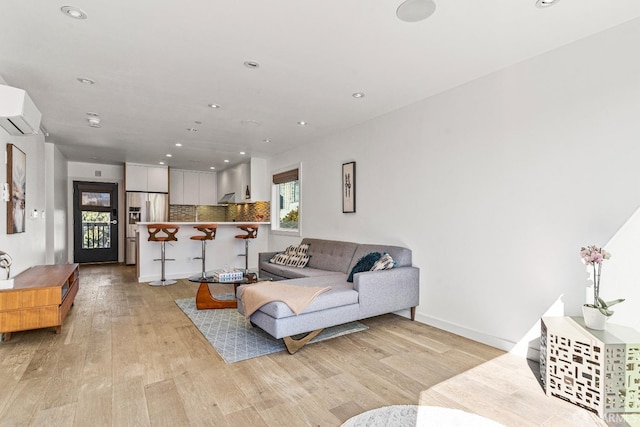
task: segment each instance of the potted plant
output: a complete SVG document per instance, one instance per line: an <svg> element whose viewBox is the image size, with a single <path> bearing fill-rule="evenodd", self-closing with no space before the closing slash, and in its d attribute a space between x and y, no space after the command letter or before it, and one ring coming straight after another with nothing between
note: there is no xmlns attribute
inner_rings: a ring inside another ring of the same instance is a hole
<svg viewBox="0 0 640 427"><path fill-rule="evenodd" d="M593 268L593 304L584 304L582 310L585 324L589 329L603 330L607 319L614 313L609 307L624 301L624 299L618 299L606 302L599 295L602 263L611 257L610 253L594 245L582 247L580 251L581 258L584 264Z"/></svg>

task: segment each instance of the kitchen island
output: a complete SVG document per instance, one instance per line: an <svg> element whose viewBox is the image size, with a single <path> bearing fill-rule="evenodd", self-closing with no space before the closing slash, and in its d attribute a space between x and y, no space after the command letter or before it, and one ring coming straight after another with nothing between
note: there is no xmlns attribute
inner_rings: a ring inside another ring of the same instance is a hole
<svg viewBox="0 0 640 427"><path fill-rule="evenodd" d="M256 224L260 226L256 239L252 239L249 244L249 268L257 271L258 252L266 252L268 248L268 237L270 222L217 222L218 226L215 240L208 241L206 251L206 270L210 271L224 268L233 268L244 269L245 263L244 256L237 256L245 253L244 239L236 239L235 235L246 233L237 227L241 225ZM201 256L202 250L201 242L189 238L195 235L203 235L193 226L212 223L210 222L165 222L181 227L176 235L178 241L166 243L166 258L176 261L166 261L165 268L165 275L167 279L181 279L190 277L201 273L202 264L200 259L195 259ZM147 225L154 224L147 222L138 222L138 282L147 282L161 279L161 266L160 261L153 261L160 258L161 251L159 242L148 241Z"/></svg>

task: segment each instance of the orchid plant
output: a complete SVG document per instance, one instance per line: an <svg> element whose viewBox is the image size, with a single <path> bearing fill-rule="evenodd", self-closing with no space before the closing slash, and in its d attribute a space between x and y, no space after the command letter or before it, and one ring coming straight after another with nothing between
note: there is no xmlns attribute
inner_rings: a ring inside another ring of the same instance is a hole
<svg viewBox="0 0 640 427"><path fill-rule="evenodd" d="M600 286L600 277L602 264L605 260L610 259L611 254L603 249L593 245L585 247L582 247L580 251L581 258L584 264L593 268L593 280L594 304L585 304L585 305L596 308L604 315L608 317L615 313L608 308L614 305L623 302L625 299L618 299L606 302L599 296Z"/></svg>

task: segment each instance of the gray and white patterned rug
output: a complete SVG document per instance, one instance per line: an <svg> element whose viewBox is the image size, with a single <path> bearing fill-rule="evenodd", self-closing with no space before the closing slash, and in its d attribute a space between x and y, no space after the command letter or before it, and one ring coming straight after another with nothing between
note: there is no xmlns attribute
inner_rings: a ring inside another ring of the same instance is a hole
<svg viewBox="0 0 640 427"><path fill-rule="evenodd" d="M457 409L431 406L401 405L392 405L371 410L351 418L341 425L341 427L425 427L429 426L450 427L504 427L503 425L482 416Z"/></svg>
<svg viewBox="0 0 640 427"><path fill-rule="evenodd" d="M197 310L195 303L195 298L178 299L175 302L191 320L203 335L213 346L227 363L232 363L285 350L285 345L281 339L275 339L259 328L253 326L235 309L219 309ZM316 337L309 344L368 329L366 325L359 322L351 322L346 324L325 329Z"/></svg>

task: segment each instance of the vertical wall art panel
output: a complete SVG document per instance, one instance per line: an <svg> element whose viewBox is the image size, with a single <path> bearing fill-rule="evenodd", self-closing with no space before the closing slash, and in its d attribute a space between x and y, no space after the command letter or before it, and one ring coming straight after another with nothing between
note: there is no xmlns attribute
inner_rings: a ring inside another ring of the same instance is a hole
<svg viewBox="0 0 640 427"><path fill-rule="evenodd" d="M355 162L350 162L342 164L342 197L343 213L352 213L356 212L356 201L355 197L356 195Z"/></svg>
<svg viewBox="0 0 640 427"><path fill-rule="evenodd" d="M7 180L9 188L9 200L7 206L7 234L21 233L25 231L25 217L26 207L25 203L26 185L26 154L12 144L7 144Z"/></svg>

